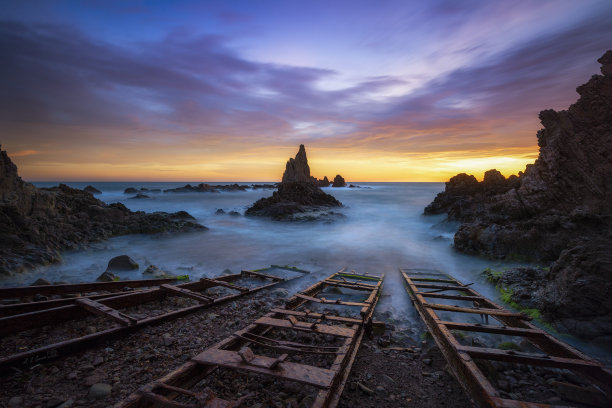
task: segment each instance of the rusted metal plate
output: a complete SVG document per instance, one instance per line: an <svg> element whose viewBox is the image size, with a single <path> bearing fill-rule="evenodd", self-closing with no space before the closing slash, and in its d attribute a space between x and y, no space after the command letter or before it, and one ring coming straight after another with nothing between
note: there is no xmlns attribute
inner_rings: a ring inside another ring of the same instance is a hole
<svg viewBox="0 0 612 408"><path fill-rule="evenodd" d="M318 298L298 293L296 296L301 299L317 303L328 304L335 304L339 305L348 306L369 307L369 304L364 302L353 302L337 300L331 300L323 298Z"/></svg>
<svg viewBox="0 0 612 408"><path fill-rule="evenodd" d="M353 329L345 327L326 325L318 325L314 328L311 327L312 323L299 321L295 324L288 320L280 319L264 316L256 321L255 324L264 325L273 327L293 329L316 333L326 334L343 337L351 337L356 333Z"/></svg>
<svg viewBox="0 0 612 408"><path fill-rule="evenodd" d="M330 388L335 373L331 370L300 364L289 362L278 363L274 369L268 368L276 359L264 356L255 356L249 363L245 363L238 352L226 350L210 349L193 358L192 360L201 364L214 365L250 371L291 380L311 385L320 388Z"/></svg>

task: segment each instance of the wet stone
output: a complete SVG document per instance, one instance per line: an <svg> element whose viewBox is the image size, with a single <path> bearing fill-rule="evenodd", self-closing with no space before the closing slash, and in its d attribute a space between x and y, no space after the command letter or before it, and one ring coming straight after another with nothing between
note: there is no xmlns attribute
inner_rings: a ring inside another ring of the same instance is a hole
<svg viewBox="0 0 612 408"><path fill-rule="evenodd" d="M91 386L89 390L88 397L93 400L97 400L106 398L110 396L112 391L112 387L110 384L102 383L96 383Z"/></svg>

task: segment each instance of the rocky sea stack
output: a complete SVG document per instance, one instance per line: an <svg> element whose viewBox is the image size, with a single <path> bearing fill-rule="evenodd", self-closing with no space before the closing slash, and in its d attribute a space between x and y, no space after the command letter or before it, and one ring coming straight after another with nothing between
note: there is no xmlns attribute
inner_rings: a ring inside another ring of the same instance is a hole
<svg viewBox="0 0 612 408"><path fill-rule="evenodd" d="M184 212L170 214L161 212L152 213L132 212L122 204L116 203L108 205L97 199L90 193L83 190L71 188L63 184L52 188L38 188L31 184L23 181L18 175L17 168L5 152L0 149L0 274L9 274L26 270L39 265L61 261L58 251L82 248L89 243L119 235L135 233L154 233L172 231L185 231L202 230L206 228L196 223L190 215Z"/></svg>
<svg viewBox="0 0 612 408"><path fill-rule="evenodd" d="M487 172L482 183L467 174L459 174L446 183L446 187L425 210L425 214L448 213L449 218L463 222L453 240L459 251L498 258L530 260L550 264L549 268L516 277L516 271L508 271L500 282L513 282L509 288L514 291L513 300L520 303L528 299L529 307L535 307L560 328L590 339L612 340L612 51L608 51L599 59L602 75L595 75L585 84L576 89L581 98L566 111L544 110L539 115L543 128L537 134L540 150L538 159L523 172L506 179L495 169ZM525 296L524 287L530 287L529 296Z"/></svg>
<svg viewBox="0 0 612 408"><path fill-rule="evenodd" d="M247 209L245 215L267 216L277 219L289 219L302 220L322 218L330 215L329 208L343 206L336 198L324 192L318 187L316 178L310 176L310 170L304 145L301 145L295 159L290 158L286 165L282 180L276 192L270 197L260 199Z"/></svg>

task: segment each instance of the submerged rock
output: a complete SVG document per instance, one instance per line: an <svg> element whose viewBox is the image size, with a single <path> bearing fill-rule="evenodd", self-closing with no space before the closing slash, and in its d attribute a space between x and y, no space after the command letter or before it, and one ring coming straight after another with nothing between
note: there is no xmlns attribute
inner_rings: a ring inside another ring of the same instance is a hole
<svg viewBox="0 0 612 408"><path fill-rule="evenodd" d="M119 280L119 277L115 275L111 272L107 270L97 277L96 282L108 282L115 281Z"/></svg>
<svg viewBox="0 0 612 408"><path fill-rule="evenodd" d="M495 169L487 172L482 183L464 173L451 178L446 187L425 210L426 214L447 213L449 217L463 222L454 238L455 249L465 252L499 258L535 260L541 262L553 262L547 275L523 273L520 277L532 288L529 297L547 317L569 331L586 338L604 337L612 338L612 305L609 294L612 290L612 175L612 62L612 51L608 51L599 60L603 75L595 75L585 84L577 88L580 98L565 111L544 110L539 115L543 128L537 134L540 151L536 162L527 166L525 172L505 179Z"/></svg>
<svg viewBox="0 0 612 408"><path fill-rule="evenodd" d="M93 195L103 194L102 193L102 192L96 188L90 185L87 185L83 190Z"/></svg>
<svg viewBox="0 0 612 408"><path fill-rule="evenodd" d="M325 215L320 211L343 205L332 196L322 191L312 180L304 146L301 144L295 159L292 158L287 162L283 180L271 197L263 198L259 200L246 210L245 215L268 216L277 219L299 219L304 220L317 219ZM313 217L298 217L302 213L309 213Z"/></svg>
<svg viewBox="0 0 612 408"><path fill-rule="evenodd" d="M190 220L174 218L172 214L160 212L149 214L142 212L132 212L120 203L106 204L83 190L71 188L64 184L51 188L37 188L32 184L24 182L18 175L17 168L4 151L0 149L0 274L8 274L27 270L36 266L61 261L60 250L74 250L84 247L91 242L131 233L155 233L171 231L187 231L202 230L206 228Z"/></svg>

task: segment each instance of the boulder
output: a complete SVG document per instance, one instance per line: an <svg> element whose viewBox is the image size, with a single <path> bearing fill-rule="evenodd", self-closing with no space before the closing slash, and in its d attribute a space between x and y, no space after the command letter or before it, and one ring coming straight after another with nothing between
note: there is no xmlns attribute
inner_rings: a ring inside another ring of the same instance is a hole
<svg viewBox="0 0 612 408"><path fill-rule="evenodd" d="M117 271L124 271L135 270L139 268L139 265L131 258L127 255L122 255L113 258L108 262L107 270L112 272Z"/></svg>
<svg viewBox="0 0 612 408"><path fill-rule="evenodd" d="M138 190L132 187L128 188L127 187L124 191L124 194L137 194L138 192Z"/></svg>
<svg viewBox="0 0 612 408"><path fill-rule="evenodd" d="M102 192L96 188L90 185L87 185L83 190L93 195L103 194L102 193Z"/></svg>
<svg viewBox="0 0 612 408"><path fill-rule="evenodd" d="M335 177L332 184L332 187L345 187L346 185L344 178L340 175L339 174L335 176Z"/></svg>

